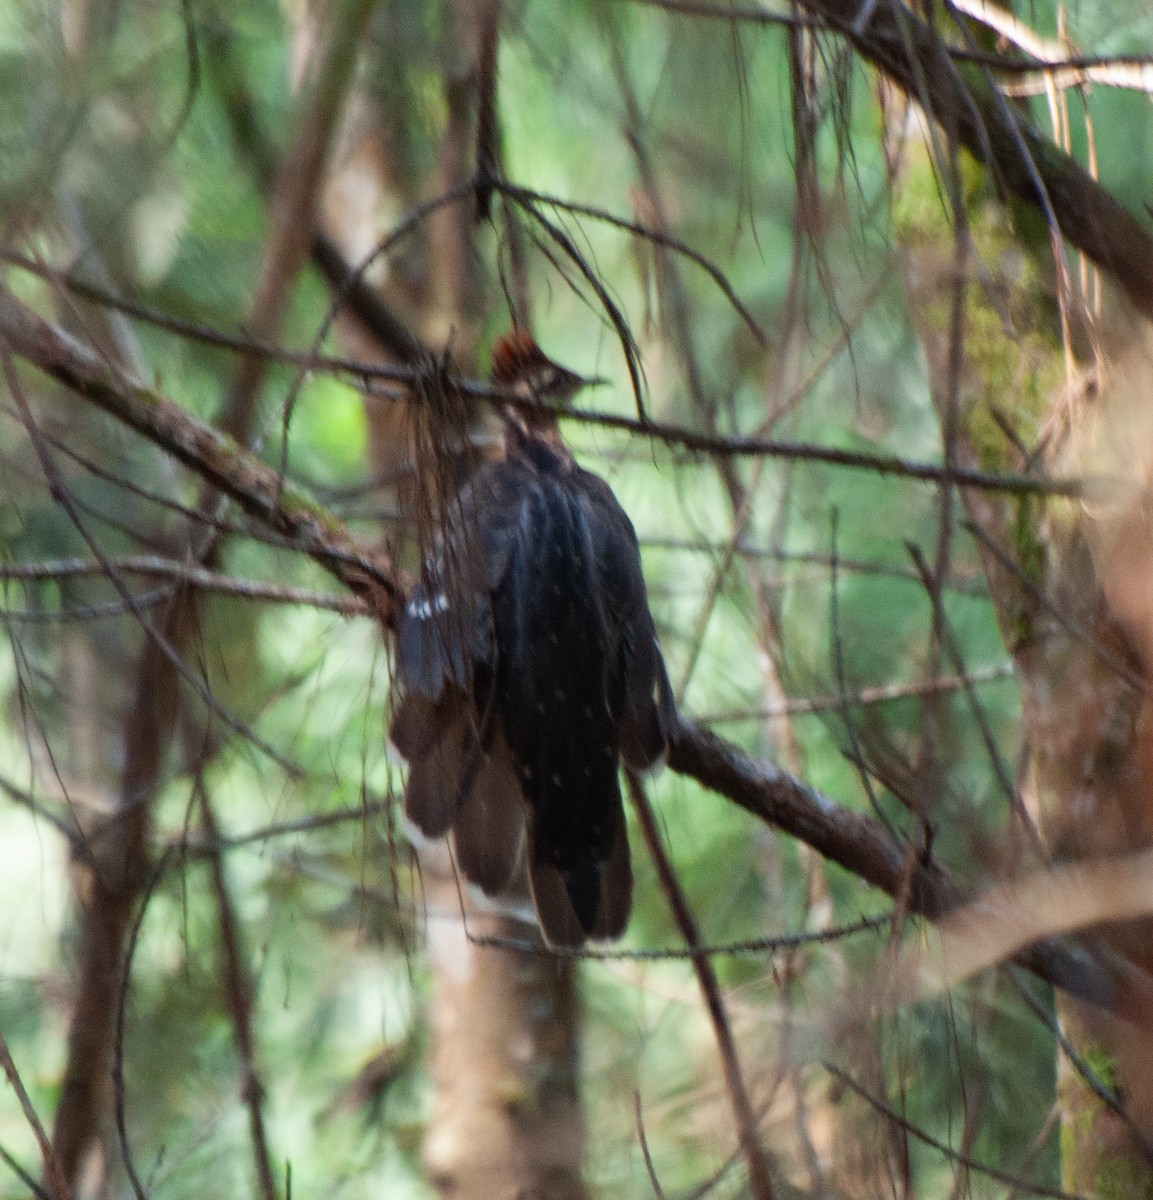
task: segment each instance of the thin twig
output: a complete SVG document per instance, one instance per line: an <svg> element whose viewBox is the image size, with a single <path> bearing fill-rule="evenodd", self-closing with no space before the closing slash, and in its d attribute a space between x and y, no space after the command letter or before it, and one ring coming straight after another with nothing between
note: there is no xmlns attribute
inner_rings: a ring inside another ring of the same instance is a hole
<svg viewBox="0 0 1153 1200"><path fill-rule="evenodd" d="M38 1200L55 1200L20 1163L6 1147L0 1145L0 1158Z"/></svg>
<svg viewBox="0 0 1153 1200"><path fill-rule="evenodd" d="M1052 617L1070 636L1093 654L1101 664L1142 694L1153 697L1153 683L1127 663L1097 637L1092 630L1068 612L1031 579L1011 555L975 522L967 521L965 527L1035 603Z"/></svg>
<svg viewBox="0 0 1153 1200"><path fill-rule="evenodd" d="M196 787L203 827L211 849L208 857L217 905L220 936L220 955L226 1002L231 1021L242 1074L240 1096L248 1111L253 1154L262 1200L278 1200L263 1112L264 1091L256 1061L255 1040L252 1025L252 990L244 962L240 926L228 886L222 855L219 850L220 832L202 779L198 779Z"/></svg>
<svg viewBox="0 0 1153 1200"><path fill-rule="evenodd" d="M0 1066L17 1097L25 1118L35 1137L41 1152L47 1181L57 1200L69 1200L71 1192L44 1127L26 1090L11 1054L7 1040L0 1030Z"/></svg>
<svg viewBox="0 0 1153 1200"><path fill-rule="evenodd" d="M751 708L710 712L701 719L709 725L755 720L761 721L784 715L806 715L841 710L846 703L855 707L871 706L908 698L967 689L977 685L1013 678L1016 672L1015 664L1007 662L987 667L973 669L962 674L880 685L867 685L843 693L824 696L789 698L778 703Z"/></svg>
<svg viewBox="0 0 1153 1200"><path fill-rule="evenodd" d="M356 597L288 586L271 582L240 579L187 562L155 556L108 557L106 563L119 573L172 579L188 587L254 600L311 607L333 611L345 616L374 616L367 604ZM76 558L25 563L0 563L0 581L31 581L81 577L106 576L105 562ZM6 616L20 616L9 611Z"/></svg>
<svg viewBox="0 0 1153 1200"><path fill-rule="evenodd" d="M643 1121L640 1095L639 1091L634 1091L634 1117L637 1134L641 1147L646 1169L654 1194L658 1200L665 1200L665 1195L656 1172L655 1164L651 1154Z"/></svg>
<svg viewBox="0 0 1153 1200"><path fill-rule="evenodd" d="M130 990L132 965L145 915L155 889L166 872L170 852L166 852L155 865L142 890L137 910L128 932L115 1002L111 1072L113 1084L115 1122L122 1160L137 1200L147 1200L147 1193L140 1179L128 1135L127 1110L127 1094L124 1075L125 1031L128 995Z"/></svg>
<svg viewBox="0 0 1153 1200"><path fill-rule="evenodd" d="M905 1132L967 1169L981 1174L1029 1194L1048 1197L1052 1200L1088 1200L1083 1195L1025 1180L995 1166L980 1161L947 1145L910 1121L883 1098L876 1096L851 1076L828 1061L821 1064L828 1073Z"/></svg>
<svg viewBox="0 0 1153 1200"><path fill-rule="evenodd" d="M965 670L964 657L944 609L935 576L930 571L919 548L914 543L909 543L910 556L921 575L935 615L935 626L942 650L948 657L957 672L986 750L986 756L1013 815L1019 824L1039 861L1044 862L1049 858L1040 834L998 746L983 706Z"/></svg>
<svg viewBox="0 0 1153 1200"><path fill-rule="evenodd" d="M874 932L892 925L893 915L891 911L876 916L864 917L854 922L838 926L729 942L703 944L696 948L665 947L645 949L627 948L609 950L584 948L546 947L532 940L469 934L469 940L477 945L491 946L556 957L570 957L591 961L673 961L691 959L704 955L711 957L772 954L818 944L828 944L864 932Z"/></svg>
<svg viewBox="0 0 1153 1200"><path fill-rule="evenodd" d="M498 388L452 377L447 382L468 398L533 410L542 408L562 419L623 431L692 453L738 457L765 457L788 461L809 462L936 483L947 477L958 487L1012 495L1054 495L1074 498L1136 490L1136 485L1102 476L1067 478L1001 473L922 462L890 454L860 451L764 437L712 434L669 423L584 408L554 408ZM13 351L147 435L171 424L163 396L117 376L112 366L97 362L85 346L39 318L8 293L0 293L0 336L8 339ZM420 372L411 368L381 367L311 354L295 355L231 338L237 351L268 354L298 362L301 368L336 367L360 377L368 394L413 401ZM196 446L177 444L167 429L161 446L190 466ZM216 432L216 446L201 448L206 466L221 456L228 440ZM413 381L413 388L380 386L376 379ZM125 390L127 403L115 403L107 390ZM153 418L141 410L142 403L160 409ZM215 472L206 477L228 492ZM231 491L232 497L245 506L244 497ZM640 387L639 373L634 376L634 387ZM289 489L300 496L302 489Z"/></svg>
<svg viewBox="0 0 1153 1200"><path fill-rule="evenodd" d="M748 1168L752 1193L760 1200L772 1200L774 1193L768 1162L758 1133L756 1117L746 1085L717 978L708 954L702 950L696 922L662 842L654 813L638 776L630 771L627 776L631 798L636 811L645 841L676 923L689 949L693 951L692 964L712 1023L727 1087L739 1131L739 1138Z"/></svg>

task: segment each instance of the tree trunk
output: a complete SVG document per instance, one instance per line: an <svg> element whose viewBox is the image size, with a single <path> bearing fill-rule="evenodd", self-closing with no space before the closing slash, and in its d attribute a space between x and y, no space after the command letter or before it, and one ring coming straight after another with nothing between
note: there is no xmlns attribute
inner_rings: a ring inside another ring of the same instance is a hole
<svg viewBox="0 0 1153 1200"><path fill-rule="evenodd" d="M994 608L1022 686L1022 734L1027 756L1022 799L1041 836L1040 853L1048 861L1121 855L1150 844L1148 780L1153 760L1153 608L1147 596L1153 556L1138 502L1087 504L1062 499L1008 498L965 491L964 512L976 532ZM1121 444L1137 459L1109 461L1107 473L1146 478L1152 439L1143 436L1121 391L1132 390L1134 360L1126 345L1145 330L1114 295L1105 325L1091 316L1069 284L1062 311L1047 241L1021 262L1022 236L1004 236L1005 211L990 198L974 202L971 188L965 211L971 247L959 276L946 221L925 229L923 204L916 219L896 218L911 310L926 357L934 399L946 428L953 394L955 436L947 457L957 465L1012 472L1035 466L1065 476L1101 468L1100 418L1125 426ZM1121 1105L1107 1104L1066 1054L1057 1071L1063 1187L1082 1194L1153 1196L1153 1172L1139 1142L1153 1129L1153 1094L1148 1067L1153 1048L1144 1032L1061 995L1056 1008L1065 1034ZM1134 922L1101 934L1146 971L1153 965L1148 922ZM922 144L903 143L905 194L934 187ZM963 355L956 355L949 316L957 287L964 287ZM1107 375L1092 359L1090 349L1104 333L1112 344ZM1027 836L1018 823L1014 836L1028 859ZM1020 448L1037 449L1036 464L1023 463Z"/></svg>
<svg viewBox="0 0 1153 1200"><path fill-rule="evenodd" d="M477 944L469 938L507 939L541 945L535 927L510 916L481 912L466 898L461 912L461 891L452 871L432 873L426 864L425 877L430 910L428 948L435 980L430 1015L433 1044L431 1071L436 1098L423 1152L430 1180L441 1195L466 1200L579 1200L586 1195L579 1172L585 1132L578 1087L575 970L573 962L536 951Z"/></svg>

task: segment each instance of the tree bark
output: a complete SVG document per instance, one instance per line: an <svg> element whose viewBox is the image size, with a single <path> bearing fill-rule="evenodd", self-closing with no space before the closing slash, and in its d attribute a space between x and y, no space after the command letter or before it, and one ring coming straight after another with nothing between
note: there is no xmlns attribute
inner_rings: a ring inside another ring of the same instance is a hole
<svg viewBox="0 0 1153 1200"><path fill-rule="evenodd" d="M451 869L433 869L426 858L424 873L429 904L428 950L434 981L430 1013L434 1104L423 1154L429 1178L440 1195L458 1200L582 1200L587 1194L581 1179L584 1126L580 1097L577 1046L578 1004L575 963L543 953L476 944L471 937L540 942L536 927L514 917L481 912L463 895Z"/></svg>
<svg viewBox="0 0 1153 1200"><path fill-rule="evenodd" d="M1050 861L1122 855L1149 845L1153 831L1147 784L1153 760L1153 610L1145 596L1153 562L1143 518L1132 499L1088 508L1059 500L1012 500L963 491L964 511L977 536L993 604L1021 683L1028 764L1023 790L1026 809L1041 833L1041 853ZM999 236L991 212L970 201L962 237L973 237L966 278L957 279L945 216L934 230L903 227L901 247L910 305L929 368L931 389L943 421L951 388L960 396L953 454L958 465L1015 470L1020 446L1045 446L1038 467L1072 473L1101 459L1094 445L1101 403L1117 412L1118 388L1100 394L1101 374L1084 360L1069 375L1051 278L1053 265L1037 255L1025 271L1020 270L1021 240ZM1074 1193L1153 1195L1149 1134L1153 1131L1153 1096L1148 1069L1153 1049L1149 1027L1118 1021L1068 995L1058 995L1057 1012L1068 1040L1116 1092L1123 1108L1107 1104L1065 1054L1057 1067L1063 1186ZM1112 927L1100 936L1113 953L1145 974L1153 967L1149 921ZM1111 357L1130 358L1123 346L1144 328L1114 293L1107 314ZM958 378L946 318L957 287L965 288L964 352ZM913 187L929 179L924 145L904 144L905 172L924 175ZM1072 345L1084 345L1088 315L1070 294ZM1147 455L1151 438L1138 436L1131 405L1123 418L1127 443ZM1119 476L1146 475L1149 463L1113 463ZM1104 379L1131 379L1131 371L1114 360ZM1013 439L998 431L995 411L1012 427ZM1020 826L1014 826L1019 853L1030 854ZM987 298L992 293L1004 307L995 313ZM1013 325L1011 343L1004 328L1005 312Z"/></svg>

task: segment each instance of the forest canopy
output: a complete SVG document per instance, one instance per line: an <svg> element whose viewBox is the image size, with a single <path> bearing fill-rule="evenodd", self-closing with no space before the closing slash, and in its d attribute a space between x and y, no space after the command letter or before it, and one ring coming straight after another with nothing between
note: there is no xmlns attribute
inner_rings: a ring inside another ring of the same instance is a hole
<svg viewBox="0 0 1153 1200"><path fill-rule="evenodd" d="M0 1059L0 1195L52 1197L311 1196L1141 1196L1153 1189L1153 953L1149 952L1153 656L1153 552L1148 519L1153 378L1153 21L1143 4L797 0L792 5L688 0L256 0L8 1L0 10ZM387 735L400 703L395 632L475 471L508 455L511 416L544 406L576 463L604 479L635 527L649 606L671 686L663 770L620 773L634 883L625 935L572 950L543 943L525 890L494 900L468 884L450 846L405 820L406 763ZM566 406L493 377L493 346L514 328L591 385Z"/></svg>

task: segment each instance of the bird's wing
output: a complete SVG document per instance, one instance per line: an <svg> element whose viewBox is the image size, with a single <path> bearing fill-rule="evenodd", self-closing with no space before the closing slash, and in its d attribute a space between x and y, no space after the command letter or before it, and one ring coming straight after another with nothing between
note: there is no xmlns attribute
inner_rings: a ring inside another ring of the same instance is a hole
<svg viewBox="0 0 1153 1200"><path fill-rule="evenodd" d="M397 670L406 694L418 693L432 700L439 700L447 686L469 692L477 664L492 664L495 650L490 597L505 576L530 481L516 464L502 462L483 465L451 504L444 533L425 562L422 577L403 607L397 629Z"/></svg>
<svg viewBox="0 0 1153 1200"><path fill-rule="evenodd" d="M504 463L482 467L453 503L445 531L401 613L397 633L397 671L404 695L389 728L390 739L411 767L405 792L405 813L427 837L442 837L455 827L458 858L466 875L488 891L500 890L500 857L510 845L509 872L515 865L517 840L523 838L522 802L512 766L492 759L493 712L480 694L490 686L496 654L490 593L508 570L510 550L527 486L523 472ZM509 803L500 805L494 797L512 781ZM491 847L480 844L491 833Z"/></svg>
<svg viewBox="0 0 1153 1200"><path fill-rule="evenodd" d="M427 837L436 838L445 836L453 826L471 775L480 751L470 704L462 693L453 691L434 704L418 693L406 696L392 724L389 736L410 764L404 799L405 814Z"/></svg>

